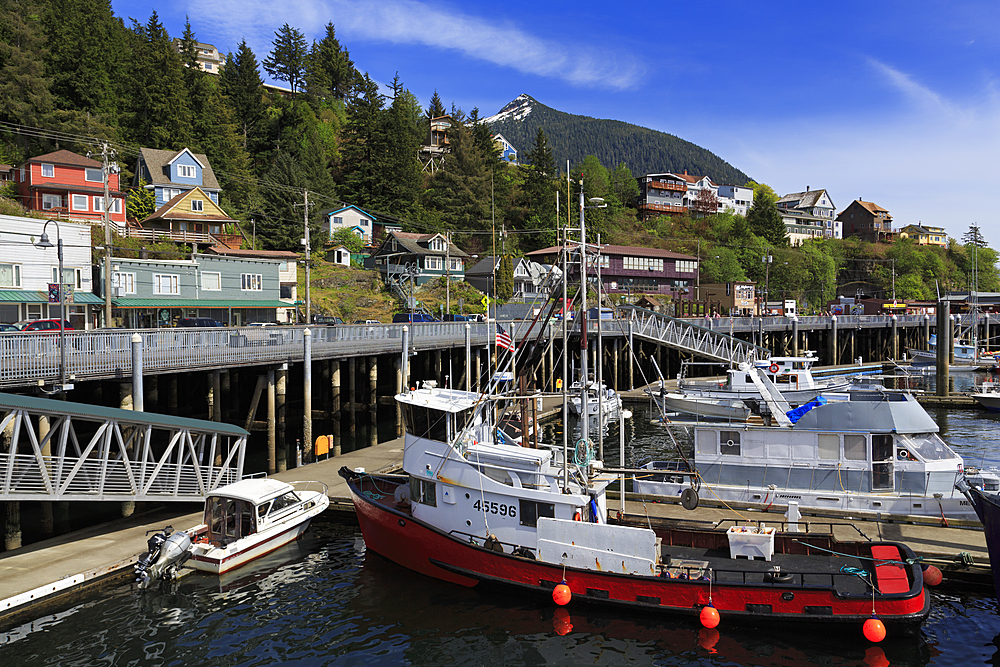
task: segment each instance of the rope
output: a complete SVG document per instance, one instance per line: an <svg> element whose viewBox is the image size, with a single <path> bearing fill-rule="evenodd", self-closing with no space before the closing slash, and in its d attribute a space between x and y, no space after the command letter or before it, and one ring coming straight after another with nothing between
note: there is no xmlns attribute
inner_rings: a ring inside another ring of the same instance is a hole
<svg viewBox="0 0 1000 667"><path fill-rule="evenodd" d="M894 560L878 559L871 557L849 554L835 551L827 549L794 539L792 541L803 545L808 548L823 551L833 555L849 558L855 558L859 560L868 561L880 564L895 564L907 566L924 561L923 557L919 557L903 560ZM850 566L843 566L842 571Z"/></svg>
<svg viewBox="0 0 1000 667"><path fill-rule="evenodd" d="M755 523L759 525L760 521L756 521L748 517L735 508L728 504L729 503L717 495L712 488L696 470L695 473L696 477L702 480L703 485L707 488L718 501L722 503L725 507L739 516L748 523Z"/></svg>

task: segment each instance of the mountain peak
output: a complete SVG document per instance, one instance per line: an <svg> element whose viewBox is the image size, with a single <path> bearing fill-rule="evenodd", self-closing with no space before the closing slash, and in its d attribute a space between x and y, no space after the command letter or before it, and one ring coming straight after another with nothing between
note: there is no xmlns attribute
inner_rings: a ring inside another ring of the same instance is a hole
<svg viewBox="0 0 1000 667"><path fill-rule="evenodd" d="M491 124L504 121L523 121L539 103L528 94L523 93L503 107L497 114L484 119L484 123Z"/></svg>

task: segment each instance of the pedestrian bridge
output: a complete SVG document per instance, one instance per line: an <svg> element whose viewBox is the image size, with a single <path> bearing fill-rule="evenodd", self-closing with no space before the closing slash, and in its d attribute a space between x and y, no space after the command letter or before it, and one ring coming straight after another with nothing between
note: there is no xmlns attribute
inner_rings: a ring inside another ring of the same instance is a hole
<svg viewBox="0 0 1000 667"><path fill-rule="evenodd" d="M247 432L235 425L34 397L0 393L0 500L67 501L199 501L216 488L242 479Z"/></svg>

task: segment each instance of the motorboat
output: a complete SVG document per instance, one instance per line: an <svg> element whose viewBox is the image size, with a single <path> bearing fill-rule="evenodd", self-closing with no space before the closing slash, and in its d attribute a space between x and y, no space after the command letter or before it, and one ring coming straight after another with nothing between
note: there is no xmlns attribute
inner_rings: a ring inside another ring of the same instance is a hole
<svg viewBox="0 0 1000 667"><path fill-rule="evenodd" d="M987 492L977 485L966 480L959 480L956 486L967 498L983 525L987 548L994 580L995 596L1000 603L1000 496L994 493Z"/></svg>
<svg viewBox="0 0 1000 667"><path fill-rule="evenodd" d="M977 391L969 394L982 407L988 411L993 412L1000 412L1000 391L998 391L998 382L986 380L980 384Z"/></svg>
<svg viewBox="0 0 1000 667"><path fill-rule="evenodd" d="M236 569L300 537L308 527L312 519L328 507L327 486L320 482L285 482L272 478L261 477L245 479L213 490L205 501L203 523L184 531L163 530L148 541L149 550L136 565L137 580L142 588L148 587L152 582L173 577L181 566L216 574L222 574Z"/></svg>
<svg viewBox="0 0 1000 667"><path fill-rule="evenodd" d="M889 628L912 633L928 614L930 601L924 590L920 568L904 545L875 543L864 544L858 558L801 548L786 554L772 527L756 526L689 546L674 544L651 527L624 525L608 514L606 488L623 472L605 468L584 438L571 450L526 447L494 442L491 410L477 393L423 386L397 395L406 426L402 475L363 475L344 467L339 472L348 485L367 548L415 572L463 586L499 586L534 599L571 599L570 604L589 603L640 614L665 613L697 618L705 606L715 607L724 622L758 624L771 622L786 627L821 624L826 628L858 630L872 612L873 596L879 618ZM864 569L867 577L845 576L845 567Z"/></svg>
<svg viewBox="0 0 1000 667"><path fill-rule="evenodd" d="M900 515L976 520L976 514L966 499L954 489L955 482L968 476L995 494L1000 488L1000 478L994 472L973 470L938 436L939 427L912 395L901 392L850 392L824 395L793 410L761 372L763 423L701 423L693 428L693 456L690 465L676 461L644 461L640 467L649 471L633 475L633 490L644 495L678 497L689 487L691 478L710 490L710 497L763 508L784 508L794 499L802 510L832 510L870 516Z"/></svg>
<svg viewBox="0 0 1000 667"><path fill-rule="evenodd" d="M786 400L792 403L806 402L825 392L846 392L851 386L851 378L837 377L819 380L814 378L811 369L817 359L812 355L794 357L772 357L752 363L742 362L737 367L728 369L724 381L716 381L687 379L682 376L678 380L678 392L686 396L733 400L756 399L761 395L756 379L761 373L779 389Z"/></svg>
<svg viewBox="0 0 1000 667"><path fill-rule="evenodd" d="M622 406L622 401L617 392L602 383L591 382L586 385L586 412L588 417L595 418L599 416L603 419L614 418L620 413ZM569 388L570 399L569 408L574 415L581 416L584 412L581 384L575 381Z"/></svg>
<svg viewBox="0 0 1000 667"><path fill-rule="evenodd" d="M953 362L948 366L951 371L976 370L982 368L996 368L998 364L997 354L983 349L979 349L974 340L972 344L961 343L959 339L955 339L953 343ZM928 344L928 349L908 348L908 353L911 365L916 366L936 365L937 361L937 347L936 334L931 334Z"/></svg>
<svg viewBox="0 0 1000 667"><path fill-rule="evenodd" d="M750 414L750 409L742 399L734 398L717 398L706 396L689 395L683 393L667 391L662 382L658 389L647 390L657 405L661 413L680 413L703 418L745 421Z"/></svg>

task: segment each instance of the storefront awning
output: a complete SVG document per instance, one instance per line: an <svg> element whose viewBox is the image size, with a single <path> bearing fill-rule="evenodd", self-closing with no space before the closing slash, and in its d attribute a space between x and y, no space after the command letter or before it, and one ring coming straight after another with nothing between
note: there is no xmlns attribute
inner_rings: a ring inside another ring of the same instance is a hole
<svg viewBox="0 0 1000 667"><path fill-rule="evenodd" d="M184 308L221 309L235 308L242 309L261 309L292 308L293 304L277 300L263 300L259 301L243 300L176 299L150 298L118 298L111 301L116 308Z"/></svg>
<svg viewBox="0 0 1000 667"><path fill-rule="evenodd" d="M47 291L35 290L0 290L0 303L49 303ZM77 305L86 304L95 305L104 303L102 298L90 292L74 291L72 302L67 303L67 305Z"/></svg>

